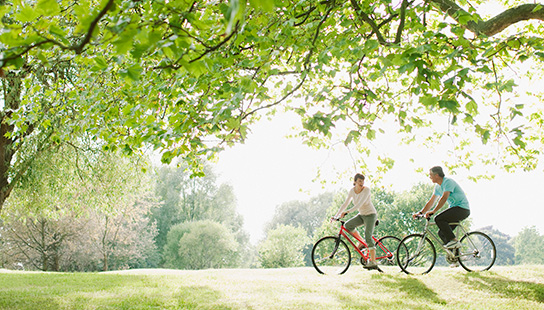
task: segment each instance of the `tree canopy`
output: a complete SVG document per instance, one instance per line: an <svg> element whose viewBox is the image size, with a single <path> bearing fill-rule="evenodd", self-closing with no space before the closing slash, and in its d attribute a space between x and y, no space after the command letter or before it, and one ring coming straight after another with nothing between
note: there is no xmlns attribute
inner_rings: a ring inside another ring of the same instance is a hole
<svg viewBox="0 0 544 310"><path fill-rule="evenodd" d="M265 111L290 110L300 114L302 129L299 133L310 146L327 147L328 139L339 137L346 144L356 143L361 147L387 130L395 130L407 136L407 141L426 143L425 137L434 136L438 139L455 139L455 148L461 151L452 165L469 166L474 163L470 143L494 144L492 151L478 160L489 163L499 158L504 168L534 169L541 155L543 143L542 92L534 87L524 90L518 86L522 81L537 78L544 57L543 30L544 11L541 4L518 1L413 0L387 1L350 0L298 1L275 0L139 1L117 0L88 1L50 0L0 0L0 80L3 86L0 138L0 206L35 157L48 147L81 136L88 137L106 149L121 149L129 155L148 146L161 152L165 164L178 156L196 165L201 158L213 156L222 146L245 139L249 126ZM432 126L437 131L421 135L418 129ZM487 16L487 11L496 11L497 15Z"/></svg>

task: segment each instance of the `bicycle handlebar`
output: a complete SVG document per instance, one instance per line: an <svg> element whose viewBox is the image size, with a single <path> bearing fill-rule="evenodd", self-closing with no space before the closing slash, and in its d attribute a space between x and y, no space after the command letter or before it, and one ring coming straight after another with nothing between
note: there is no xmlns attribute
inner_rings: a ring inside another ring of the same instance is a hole
<svg viewBox="0 0 544 310"><path fill-rule="evenodd" d="M430 221L432 216L432 215L428 217L424 216L426 215L421 214L420 215L416 215L415 218L415 219L420 220L423 218L427 220L428 221Z"/></svg>

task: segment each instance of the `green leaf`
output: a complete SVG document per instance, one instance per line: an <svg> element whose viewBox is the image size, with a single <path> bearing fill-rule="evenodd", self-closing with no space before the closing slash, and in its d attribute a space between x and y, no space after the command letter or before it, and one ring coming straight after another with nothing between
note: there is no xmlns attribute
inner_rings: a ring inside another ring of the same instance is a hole
<svg viewBox="0 0 544 310"><path fill-rule="evenodd" d="M468 111L472 114L477 114L478 105L473 99L466 104L467 111Z"/></svg>
<svg viewBox="0 0 544 310"><path fill-rule="evenodd" d="M452 112L457 113L459 105L457 101L453 100L439 100L439 105L440 107Z"/></svg>
<svg viewBox="0 0 544 310"><path fill-rule="evenodd" d="M468 13L463 11L458 11L458 20L459 24L464 25L465 25L469 22L475 20L475 17Z"/></svg>
<svg viewBox="0 0 544 310"><path fill-rule="evenodd" d="M240 127L240 119L236 118L230 118L225 124L226 128L229 130L238 129L236 128Z"/></svg>
<svg viewBox="0 0 544 310"><path fill-rule="evenodd" d="M503 91L512 92L514 87L516 86L515 82L512 78L498 88L500 89L498 90Z"/></svg>
<svg viewBox="0 0 544 310"><path fill-rule="evenodd" d="M261 9L264 11L269 12L273 12L275 7L274 2L273 0L250 0L250 6L256 9Z"/></svg>
<svg viewBox="0 0 544 310"><path fill-rule="evenodd" d="M345 140L344 143L346 146L350 144L353 140L354 139L356 139L360 137L360 132L355 130L351 130Z"/></svg>
<svg viewBox="0 0 544 310"><path fill-rule="evenodd" d="M127 78L133 81L139 81L140 79L141 74L143 70L142 67L137 64L125 69L123 69L119 70L119 74L123 77Z"/></svg>
<svg viewBox="0 0 544 310"><path fill-rule="evenodd" d="M367 132L366 136L369 140L373 140L374 139L376 135L376 131L371 129L370 128Z"/></svg>
<svg viewBox="0 0 544 310"><path fill-rule="evenodd" d="M98 57L94 57L94 59L93 59L97 67L101 70L102 70L108 67L108 64L104 57L100 56L96 56Z"/></svg>
<svg viewBox="0 0 544 310"><path fill-rule="evenodd" d="M207 70L206 63L203 61L201 60L190 63L187 63L185 66L188 71L195 76L198 77L207 72Z"/></svg>
<svg viewBox="0 0 544 310"><path fill-rule="evenodd" d="M56 0L38 0L36 7L36 11L40 13L41 15L50 16L56 15L60 13L60 8Z"/></svg>
<svg viewBox="0 0 544 310"><path fill-rule="evenodd" d="M26 6L22 7L22 8L19 13L15 14L14 18L23 23L29 22L34 20L41 15L40 14L39 12L33 8Z"/></svg>
<svg viewBox="0 0 544 310"><path fill-rule="evenodd" d="M422 96L424 97L420 97L419 102L425 106L428 107L434 106L438 103L438 99L436 97L430 96Z"/></svg>

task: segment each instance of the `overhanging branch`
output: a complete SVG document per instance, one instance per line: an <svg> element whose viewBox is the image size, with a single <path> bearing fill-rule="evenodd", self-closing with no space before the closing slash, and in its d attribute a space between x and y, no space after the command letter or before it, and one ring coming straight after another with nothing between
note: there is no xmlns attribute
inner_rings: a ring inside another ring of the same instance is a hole
<svg viewBox="0 0 544 310"><path fill-rule="evenodd" d="M492 36L502 31L508 27L521 21L534 20L539 20L544 21L544 5L542 4L532 3L534 4L524 4L508 9L494 17L485 21L483 20L469 21L463 27L477 35ZM458 22L461 16L472 15L466 11L454 2L450 0L428 0L432 3L436 4L440 10Z"/></svg>

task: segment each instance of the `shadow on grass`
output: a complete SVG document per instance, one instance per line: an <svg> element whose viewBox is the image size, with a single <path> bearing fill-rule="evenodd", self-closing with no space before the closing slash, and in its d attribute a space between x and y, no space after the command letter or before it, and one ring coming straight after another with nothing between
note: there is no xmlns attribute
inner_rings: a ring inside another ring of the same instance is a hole
<svg viewBox="0 0 544 310"><path fill-rule="evenodd" d="M361 285L361 293L360 298L354 298L344 294L338 295L338 300L342 303L351 307L365 309L377 308L392 309L431 309L435 305L444 306L448 302L440 298L437 293L430 289L422 282L415 278L402 277L387 275L377 275L372 277L372 281L376 291L364 291L365 286ZM375 295L379 295L385 292L396 297L386 300L369 300ZM351 287L351 289L359 289L356 287Z"/></svg>
<svg viewBox="0 0 544 310"><path fill-rule="evenodd" d="M393 291L397 291L405 294L407 298L413 299L417 299L428 302L442 305L446 305L446 301L438 297L438 294L431 289L428 288L424 283L413 277L402 277L387 275L385 275L380 277L376 277L375 281L383 286L388 288Z"/></svg>
<svg viewBox="0 0 544 310"><path fill-rule="evenodd" d="M506 298L525 299L530 301L534 301L542 303L544 302L544 284L525 281L514 280L491 273L469 273L462 276L462 281L466 284L471 286L475 289L492 293Z"/></svg>

